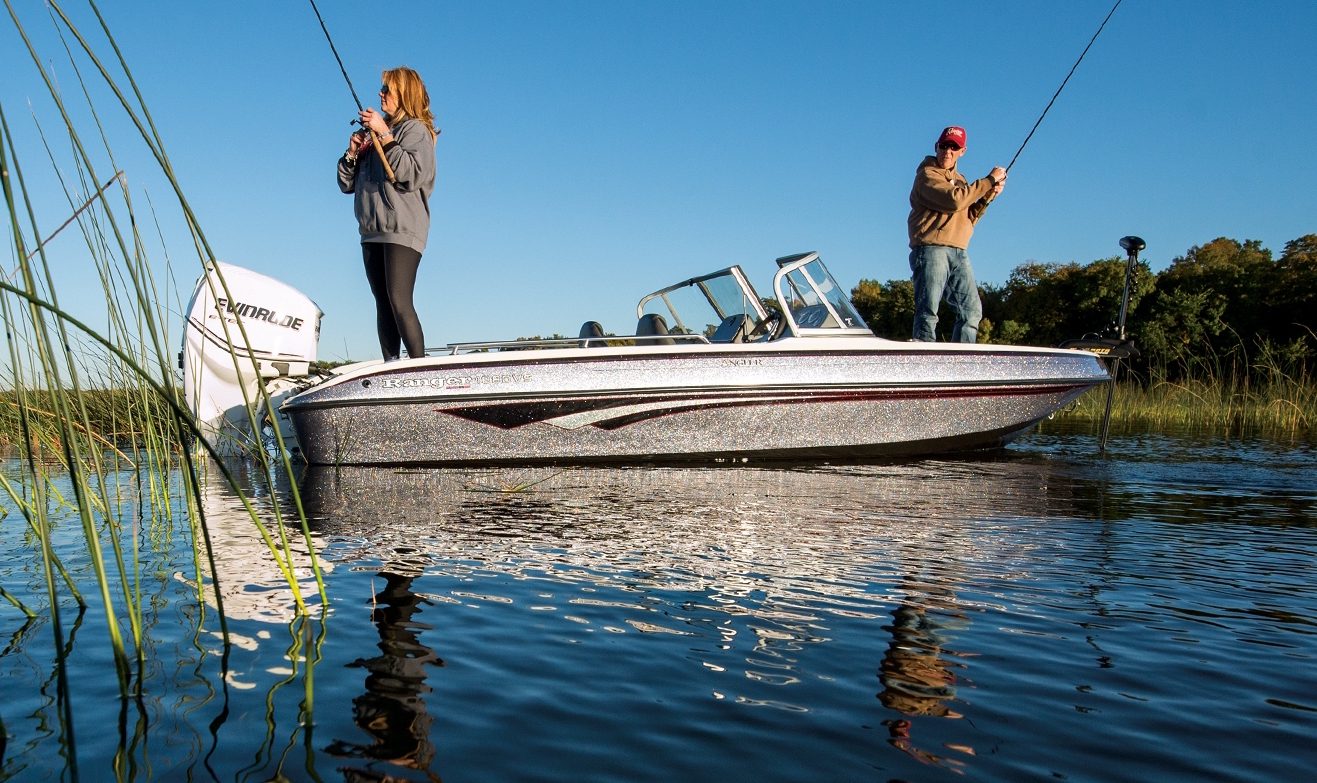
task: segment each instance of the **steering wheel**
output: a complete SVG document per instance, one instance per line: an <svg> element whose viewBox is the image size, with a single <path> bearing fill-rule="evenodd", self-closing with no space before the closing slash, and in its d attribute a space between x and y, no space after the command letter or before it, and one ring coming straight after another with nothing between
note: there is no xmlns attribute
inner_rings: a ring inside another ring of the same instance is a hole
<svg viewBox="0 0 1317 783"><path fill-rule="evenodd" d="M745 342L751 342L770 341L780 336L785 326L785 320L780 312L771 313L752 330L745 338Z"/></svg>

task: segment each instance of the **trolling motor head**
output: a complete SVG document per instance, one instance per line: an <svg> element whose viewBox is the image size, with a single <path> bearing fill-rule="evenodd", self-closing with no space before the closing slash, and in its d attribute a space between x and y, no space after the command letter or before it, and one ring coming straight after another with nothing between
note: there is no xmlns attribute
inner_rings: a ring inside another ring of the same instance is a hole
<svg viewBox="0 0 1317 783"><path fill-rule="evenodd" d="M1120 246L1127 251L1128 259L1118 325L1120 339L1125 340L1125 325L1132 280L1137 262L1139 252L1146 248L1146 243L1139 237L1130 235L1119 239Z"/></svg>

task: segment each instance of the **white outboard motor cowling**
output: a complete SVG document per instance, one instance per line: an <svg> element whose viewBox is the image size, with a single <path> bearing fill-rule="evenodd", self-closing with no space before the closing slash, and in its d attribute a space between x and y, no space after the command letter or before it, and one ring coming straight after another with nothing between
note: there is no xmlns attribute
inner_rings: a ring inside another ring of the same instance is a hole
<svg viewBox="0 0 1317 783"><path fill-rule="evenodd" d="M222 455L242 455L261 445L252 430L247 405L258 406L261 401L259 385L264 382L272 395L282 386L293 386L287 379L307 376L310 362L316 361L320 319L323 314L311 298L275 279L238 266L217 262L207 265L207 273L198 280L189 303L180 366L183 372L185 397L210 444ZM238 321L244 326L249 344L244 344ZM222 272L229 296L214 269Z"/></svg>

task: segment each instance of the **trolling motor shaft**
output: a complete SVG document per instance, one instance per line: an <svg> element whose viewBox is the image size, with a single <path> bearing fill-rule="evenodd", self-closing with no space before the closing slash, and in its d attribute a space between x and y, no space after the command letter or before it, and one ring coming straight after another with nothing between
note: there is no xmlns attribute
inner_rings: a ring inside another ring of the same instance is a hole
<svg viewBox="0 0 1317 783"><path fill-rule="evenodd" d="M1147 247L1145 241L1136 236L1127 236L1119 239L1119 244L1127 253L1127 261L1121 305L1118 321L1118 339L1123 343L1126 338L1125 328L1132 280L1138 261L1138 253ZM1116 356L1111 358L1112 364L1107 399L1100 434L1100 452L1105 453L1114 398L1114 393L1121 357Z"/></svg>

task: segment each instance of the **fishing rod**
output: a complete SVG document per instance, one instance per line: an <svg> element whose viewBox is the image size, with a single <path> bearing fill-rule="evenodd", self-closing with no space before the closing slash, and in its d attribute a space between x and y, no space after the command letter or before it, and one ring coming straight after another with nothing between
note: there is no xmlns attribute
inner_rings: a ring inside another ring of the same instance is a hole
<svg viewBox="0 0 1317 783"><path fill-rule="evenodd" d="M1008 173L1052 106L1087 53L1117 8L1123 0L1117 1L1077 60L1044 110L1006 168L1006 172Z"/></svg>
<svg viewBox="0 0 1317 783"><path fill-rule="evenodd" d="M347 84L359 111L365 111L357 95L325 24L317 8L314 0L309 0ZM377 134L358 119L353 121L349 124L359 124L369 134L376 152L383 165L387 179L391 183L396 183L395 175L384 154L382 145Z"/></svg>

